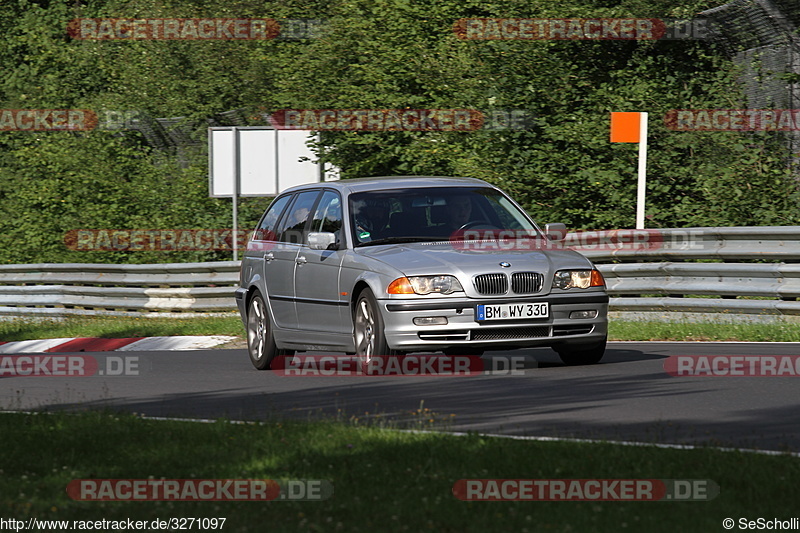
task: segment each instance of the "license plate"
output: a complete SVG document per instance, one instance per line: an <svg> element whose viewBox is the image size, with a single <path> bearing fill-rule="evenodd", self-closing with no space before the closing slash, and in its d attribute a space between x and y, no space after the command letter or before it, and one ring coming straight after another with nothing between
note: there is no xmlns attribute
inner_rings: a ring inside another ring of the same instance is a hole
<svg viewBox="0 0 800 533"><path fill-rule="evenodd" d="M539 318L549 318L549 306L548 302L521 302L523 303L505 304L488 304L478 305L476 311L476 320L480 321L497 320L513 320Z"/></svg>

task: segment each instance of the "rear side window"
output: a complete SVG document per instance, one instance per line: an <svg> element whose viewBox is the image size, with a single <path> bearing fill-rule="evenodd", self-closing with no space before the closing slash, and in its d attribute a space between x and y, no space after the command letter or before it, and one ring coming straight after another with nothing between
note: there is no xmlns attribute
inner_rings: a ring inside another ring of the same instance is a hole
<svg viewBox="0 0 800 533"><path fill-rule="evenodd" d="M302 244L305 238L307 224L311 211L320 192L319 190L313 190L300 193L296 195L295 200L281 219L278 225L277 235L280 242L284 242Z"/></svg>
<svg viewBox="0 0 800 533"><path fill-rule="evenodd" d="M291 199L292 195L288 195L279 198L273 201L268 208L261 222L254 232L253 240L268 241L276 241L275 227L282 212Z"/></svg>

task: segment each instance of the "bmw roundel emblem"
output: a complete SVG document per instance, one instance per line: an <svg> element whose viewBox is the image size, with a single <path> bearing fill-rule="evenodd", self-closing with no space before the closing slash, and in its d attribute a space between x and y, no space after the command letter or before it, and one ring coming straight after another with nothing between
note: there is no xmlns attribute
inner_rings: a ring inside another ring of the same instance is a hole
<svg viewBox="0 0 800 533"><path fill-rule="evenodd" d="M508 268L511 267L511 264L507 262L503 261L504 262L500 262L499 265L504 268Z"/></svg>

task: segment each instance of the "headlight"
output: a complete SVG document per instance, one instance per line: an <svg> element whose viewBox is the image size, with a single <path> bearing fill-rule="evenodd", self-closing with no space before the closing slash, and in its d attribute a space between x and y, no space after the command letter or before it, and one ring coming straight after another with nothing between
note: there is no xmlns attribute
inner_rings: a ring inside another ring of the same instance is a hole
<svg viewBox="0 0 800 533"><path fill-rule="evenodd" d="M604 287L605 283L602 274L597 270L565 270L556 272L553 282L553 287L563 289L579 288L584 289L591 287Z"/></svg>
<svg viewBox="0 0 800 533"><path fill-rule="evenodd" d="M455 277L447 275L441 275L437 276L415 276L399 278L390 283L387 289L387 293L392 294L412 294L425 295L433 293L448 294L455 292L462 292L463 288Z"/></svg>

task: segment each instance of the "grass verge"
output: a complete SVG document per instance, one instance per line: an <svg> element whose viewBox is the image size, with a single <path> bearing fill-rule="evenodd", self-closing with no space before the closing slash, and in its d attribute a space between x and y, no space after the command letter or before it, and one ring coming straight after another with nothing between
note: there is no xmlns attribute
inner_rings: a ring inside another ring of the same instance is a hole
<svg viewBox="0 0 800 533"><path fill-rule="evenodd" d="M183 335L226 335L243 337L244 330L239 316L222 317L201 317L185 319L161 318L119 318L113 317L83 318L71 317L63 320L17 319L0 321L0 341L13 341L68 337L91 337L114 338ZM609 339L633 341L663 340L682 341L753 341L800 342L800 325L796 323L740 323L633 321L611 320L609 324Z"/></svg>
<svg viewBox="0 0 800 533"><path fill-rule="evenodd" d="M17 318L10 320L0 320L0 340L5 341L31 340L52 338L83 337L122 338L160 336L197 335L220 335L243 336L244 331L241 319L237 316L216 317L206 316L186 319L168 318L88 317L69 317L62 320L52 320Z"/></svg>
<svg viewBox="0 0 800 533"><path fill-rule="evenodd" d="M434 531L438 532L491 531L717 531L725 518L754 517L789 518L797 508L796 494L786 488L800 477L800 459L707 449L675 450L605 444L535 442L474 436L458 437L445 434L401 432L381 427L356 426L346 421L274 421L245 425L155 421L120 414L88 413L78 415L56 414L0 414L0 516L22 520L32 517L45 520L148 520L178 517L226 517L224 531ZM584 479L711 479L720 486L720 495L710 502L462 502L452 495L453 482L467 478ZM329 480L334 486L333 498L323 501L285 502L82 502L69 499L64 488L73 479L150 479L302 479Z"/></svg>
<svg viewBox="0 0 800 533"><path fill-rule="evenodd" d="M794 323L738 323L679 322L639 321L628 321L610 320L609 325L609 338L613 340L644 341L729 341L772 342L800 342L800 324Z"/></svg>

